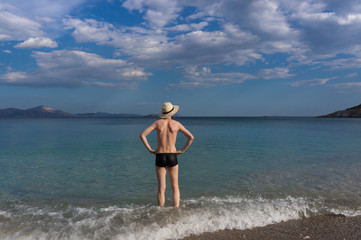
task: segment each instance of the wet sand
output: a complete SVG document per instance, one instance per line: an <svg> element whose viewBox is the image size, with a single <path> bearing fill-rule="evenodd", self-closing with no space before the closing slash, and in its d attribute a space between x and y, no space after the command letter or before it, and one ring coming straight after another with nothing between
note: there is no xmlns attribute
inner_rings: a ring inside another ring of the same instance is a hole
<svg viewBox="0 0 361 240"><path fill-rule="evenodd" d="M247 239L252 240L300 240L304 239L345 240L361 240L361 216L351 217L346 217L342 215L325 215L323 216L315 216L298 220L292 220L285 222L278 223L246 230L223 230L211 233L204 233L200 235L193 235L182 239L184 240L218 240L222 239L233 240Z"/></svg>

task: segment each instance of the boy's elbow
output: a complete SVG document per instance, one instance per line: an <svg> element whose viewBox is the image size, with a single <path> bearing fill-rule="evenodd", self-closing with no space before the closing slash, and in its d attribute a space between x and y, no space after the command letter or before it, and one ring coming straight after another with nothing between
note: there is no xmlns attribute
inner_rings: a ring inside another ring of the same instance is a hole
<svg viewBox="0 0 361 240"><path fill-rule="evenodd" d="M189 138L192 142L194 140L194 136L190 136Z"/></svg>

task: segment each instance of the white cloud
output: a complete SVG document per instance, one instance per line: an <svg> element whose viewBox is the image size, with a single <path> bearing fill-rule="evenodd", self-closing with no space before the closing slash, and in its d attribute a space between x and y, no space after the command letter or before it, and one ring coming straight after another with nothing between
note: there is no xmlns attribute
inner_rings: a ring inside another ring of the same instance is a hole
<svg viewBox="0 0 361 240"><path fill-rule="evenodd" d="M353 78L357 76L359 74L356 72L348 74L344 77L349 78Z"/></svg>
<svg viewBox="0 0 361 240"><path fill-rule="evenodd" d="M149 65L169 66L173 65L194 64L192 65L226 63L240 65L263 59L263 54L270 54L281 51L291 53L295 47L301 48L297 41L298 32L288 24L287 18L278 6L276 1L266 1L263 5L263 1L221 1L211 4L207 1L182 1L150 0L140 0L138 1L125 1L122 5L131 11L135 10L144 13L145 24L157 26L157 31L141 28L136 29L124 26L120 28L109 23L92 20L68 19L63 21L67 29L74 29L72 34L78 42L94 42L119 48L116 52L117 56L125 55L130 56L132 60L144 66ZM180 20L179 9L185 6L197 6L196 13L184 18L186 22L180 24L172 20ZM160 13L166 13L171 17L162 23L155 24L152 19L163 21L162 17L148 18L150 10ZM202 29L211 23L203 20L216 21L219 27L208 31ZM172 31L172 36L167 34Z"/></svg>
<svg viewBox="0 0 361 240"><path fill-rule="evenodd" d="M144 11L142 10L143 6L143 5L145 1L145 0L126 0L123 4L123 6L129 10L133 10Z"/></svg>
<svg viewBox="0 0 361 240"><path fill-rule="evenodd" d="M42 47L54 48L58 47L58 44L54 41L48 38L41 37L38 37L34 38L30 38L21 43L18 44L14 47L19 48L44 48Z"/></svg>
<svg viewBox="0 0 361 240"><path fill-rule="evenodd" d="M156 28L167 26L166 25L170 22L178 17L177 13L182 9L178 7L178 1L176 0L128 0L123 3L123 6L129 10L137 10L141 12L145 12L144 19L147 20L150 26Z"/></svg>
<svg viewBox="0 0 361 240"><path fill-rule="evenodd" d="M75 29L72 34L75 39L79 42L96 42L100 44L106 44L111 45L115 37L122 34L120 31L116 30L112 24L104 22L100 22L91 19L87 19L83 21L78 19L67 18L63 20L63 24L65 25L65 29Z"/></svg>
<svg viewBox="0 0 361 240"><path fill-rule="evenodd" d="M28 86L44 86L63 87L98 86L114 86L122 88L135 88L139 82L145 80L150 74L143 71L143 69L135 66L127 61L116 59L106 59L96 54L79 51L60 50L51 52L34 52L33 56L37 62L38 68L34 71L30 73L20 72L15 71L0 75L0 80L1 84Z"/></svg>
<svg viewBox="0 0 361 240"><path fill-rule="evenodd" d="M58 33L63 31L61 27L61 19L67 14L80 4L85 2L85 0L76 0L68 1L65 5L63 0L44 0L40 1L36 0L29 0L25 1L21 0L2 0L0 4L0 41L7 40L23 41L32 37L48 37L49 31L53 35L52 39L60 34Z"/></svg>
<svg viewBox="0 0 361 240"><path fill-rule="evenodd" d="M8 35L4 34L0 34L0 41L4 41L11 40L11 37Z"/></svg>
<svg viewBox="0 0 361 240"><path fill-rule="evenodd" d="M204 18L202 19L211 18L223 17L221 13L220 14L220 9L224 3L226 1L219 1L199 0L195 0L197 1L191 0L183 0L179 1L179 4L183 6L192 6L197 8L198 9L194 13L187 17L187 19L197 19Z"/></svg>
<svg viewBox="0 0 361 240"><path fill-rule="evenodd" d="M277 67L279 68L276 68L262 69L258 75L260 78L267 79L273 79L288 78L294 76L294 74L289 74L289 69L287 68Z"/></svg>
<svg viewBox="0 0 361 240"><path fill-rule="evenodd" d="M111 24L88 19L84 21L77 19L68 18L64 20L64 24L67 29L74 29L72 34L77 42L95 42L98 44L111 46L119 49L116 52L116 56L124 55L131 56L133 60L143 61L145 58L146 60L153 59L149 64L152 64L158 60L157 54L164 52L170 47L166 36L161 33L159 34L156 32L143 28L138 27L134 28L116 28Z"/></svg>
<svg viewBox="0 0 361 240"><path fill-rule="evenodd" d="M355 88L361 88L361 82L347 82L343 83L333 84L332 86L339 88L344 88L348 89L352 88L350 89Z"/></svg>
<svg viewBox="0 0 361 240"><path fill-rule="evenodd" d="M341 53L353 54L353 45L358 44L361 37L361 30L359 27L361 20L361 4L356 0L345 1L321 0L306 0L302 1L294 0L246 0L242 1L232 0L221 0L214 3L204 0L191 1L183 0L180 5L189 5L197 7L197 11L190 17L193 19L203 18L207 16L224 19L225 22L236 25L243 31L248 32L258 38L250 48L261 54L286 53L290 55L288 60L298 62L302 64L313 64L314 60L332 58Z"/></svg>
<svg viewBox="0 0 361 240"><path fill-rule="evenodd" d="M210 1L194 1L194 4L190 1L187 3L196 5L203 8L199 10L205 15L221 18L226 22L236 25L241 29L249 32L262 38L263 41L277 41L288 40L296 38L298 33L295 28L292 28L288 21L288 13L281 7L279 2L274 0L247 0L243 1L229 0L224 0L207 6L203 6ZM199 13L195 14L199 16Z"/></svg>
<svg viewBox="0 0 361 240"><path fill-rule="evenodd" d="M357 45L361 36L361 30L359 26L361 18L360 17L360 4L356 1L351 0L337 3L334 1L315 1L307 0L300 3L294 0L290 1L283 0L282 3L285 4L288 9L289 15L289 21L296 23L294 24L299 30L299 36L298 40L303 47L304 53L310 61L309 62L320 59L334 58L339 54L346 53L353 54L353 46ZM300 55L301 58L305 56Z"/></svg>
<svg viewBox="0 0 361 240"><path fill-rule="evenodd" d="M285 84L293 87L306 86L311 86L323 85L325 84L332 79L335 79L333 78L320 78L316 79L308 80L295 81L287 83Z"/></svg>
<svg viewBox="0 0 361 240"><path fill-rule="evenodd" d="M3 75L0 75L0 82L4 81L6 83L10 84L19 82L27 79L27 74L24 72L10 72Z"/></svg>
<svg viewBox="0 0 361 240"><path fill-rule="evenodd" d="M357 24L361 23L361 14L348 14L347 16L338 18L337 20L340 25L347 25L356 23Z"/></svg>
<svg viewBox="0 0 361 240"><path fill-rule="evenodd" d="M197 31L201 30L208 25L208 22L203 22L205 21L198 23L184 24L180 24L170 27L166 28L166 30L171 31L182 32L195 31L193 30Z"/></svg>
<svg viewBox="0 0 361 240"><path fill-rule="evenodd" d="M13 9L5 8L0 8L0 30L1 34L0 36L0 40L23 40L29 37L41 36L45 33L41 29L41 25L35 21L25 17L17 15L9 11Z"/></svg>
<svg viewBox="0 0 361 240"><path fill-rule="evenodd" d="M182 81L175 83L170 84L171 87L190 88L200 88L211 87L221 85L237 84L242 83L247 80L255 79L256 77L250 74L238 72L228 72L212 73L210 68L206 67L189 66L184 69L186 73L185 78L187 79Z"/></svg>
<svg viewBox="0 0 361 240"><path fill-rule="evenodd" d="M260 0L256 1L252 1L250 8L251 8L249 12L250 16L254 21L248 23L254 30L259 31L270 36L275 39L285 38L283 37L289 38L290 34L294 34L293 31L294 31L287 22L287 18L281 10L280 11L279 5L276 1L266 0ZM246 24L242 22L241 25Z"/></svg>
<svg viewBox="0 0 361 240"><path fill-rule="evenodd" d="M356 69L361 67L361 56L355 56L353 57L343 58L328 60L330 61L315 61L315 63L317 63L321 65L329 67L334 70L343 69ZM360 53L355 51L354 53L358 55L360 55Z"/></svg>
<svg viewBox="0 0 361 240"><path fill-rule="evenodd" d="M13 53L10 51L12 50L3 50L2 52L9 54Z"/></svg>
<svg viewBox="0 0 361 240"><path fill-rule="evenodd" d="M78 0L66 1L66 5L64 0L25 0L27 1L21 0L2 0L3 3L8 6L8 10L14 11L18 15L20 15L26 18L34 20L38 19L42 21L54 22L55 20L63 18L64 16L68 14L77 7L82 4L86 2L86 0Z"/></svg>
<svg viewBox="0 0 361 240"><path fill-rule="evenodd" d="M5 0L0 5L0 41L14 40L23 41L16 47L56 47L55 37L47 35L49 29L53 29L61 20L64 28L70 30L72 35L78 43L93 42L100 45L106 45L114 48L114 56L131 61L142 68L174 68L178 66L185 70L189 65L198 66L194 74L186 73L183 85L213 86L220 84L240 83L244 80L254 77L266 79L285 78L293 76L286 67L260 70L257 76L234 72L205 73L200 66L214 66L218 64L236 67L272 59L273 54L282 53L282 57L293 64L285 64L281 66L297 66L304 64L335 70L350 68L361 68L361 46L359 42L361 35L361 4L356 0L345 1L329 0L220 0L216 1L202 0L123 0L122 6L132 12L136 11L143 17L144 21L133 26L120 25L124 22L111 22L65 17L74 8L85 2L85 0L76 0L64 5L62 0L25 1L17 0ZM325 78L299 81L289 83L296 86L325 84ZM209 77L208 83L196 77L196 73ZM92 85L108 85L104 82L93 80Z"/></svg>
<svg viewBox="0 0 361 240"><path fill-rule="evenodd" d="M340 5L336 6L331 6L333 5L331 1L308 1L310 0L301 2L298 7L294 6L290 6L294 9L292 16L292 18L300 20L304 23L309 22L313 22L328 21L333 22L340 25L347 25L361 22L361 14L356 11L361 11L360 4L354 1L349 1L345 2ZM350 8L346 10L342 8Z"/></svg>
<svg viewBox="0 0 361 240"><path fill-rule="evenodd" d="M326 84L331 80L337 79L352 78L356 77L359 74L355 72L346 75L342 77L333 77L323 78L319 78L308 80L295 81L286 83L286 85L288 85L294 87L305 86L309 86L311 87L319 85L323 85L327 84L329 86L332 86L340 88L349 88L361 86L361 83L359 82L350 82L342 83Z"/></svg>
<svg viewBox="0 0 361 240"><path fill-rule="evenodd" d="M342 93L346 93L355 92L360 93L361 91L361 82L359 81L357 82L348 82L332 84L330 85L338 90Z"/></svg>
<svg viewBox="0 0 361 240"><path fill-rule="evenodd" d="M94 42L119 48L116 52L116 56L123 55L131 56L132 60L143 65L170 66L176 64L213 64L227 62L242 65L248 61L252 61L256 59L261 59L261 55L252 50L248 50L248 45L252 44L257 38L250 34L241 30L236 25L224 24L224 31L207 31L195 30L185 33L179 34L173 37L169 37L163 32L158 33L144 28L116 28L111 24L104 22L100 22L93 20L83 20L69 18L64 20L64 24L67 29L74 29L72 34L78 42ZM190 25L190 28L195 28L200 25Z"/></svg>
<svg viewBox="0 0 361 240"><path fill-rule="evenodd" d="M52 23L56 22L56 19L52 17L36 17L36 18L39 22Z"/></svg>
<svg viewBox="0 0 361 240"><path fill-rule="evenodd" d="M224 72L212 73L209 67L188 66L184 69L185 73L185 80L179 82L174 84L170 84L170 86L189 88L194 88L211 87L219 85L239 84L246 81L260 78L265 79L274 79L287 78L295 75L289 73L289 68L277 68L263 69L256 75L240 72Z"/></svg>

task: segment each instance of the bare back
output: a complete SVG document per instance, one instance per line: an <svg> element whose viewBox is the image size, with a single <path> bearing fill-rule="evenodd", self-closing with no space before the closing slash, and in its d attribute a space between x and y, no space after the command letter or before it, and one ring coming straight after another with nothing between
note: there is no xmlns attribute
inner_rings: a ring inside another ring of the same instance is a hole
<svg viewBox="0 0 361 240"><path fill-rule="evenodd" d="M178 130L179 131L184 134L188 139L184 147L179 151L183 152L189 147L192 142L194 138L192 134L180 123L170 118L164 118L166 119L161 119L154 122L147 128L142 132L140 136L144 144L149 151L153 153L180 153L176 149L176 142ZM146 137L152 130L156 130L157 134L157 148L155 151L151 149L147 140L146 141Z"/></svg>
<svg viewBox="0 0 361 240"><path fill-rule="evenodd" d="M178 132L180 127L179 128L180 123L174 120L170 119L162 119L155 122L156 127L155 128L157 132L157 140L158 146L156 150L157 153L175 153L176 149L175 144L176 144L177 132Z"/></svg>

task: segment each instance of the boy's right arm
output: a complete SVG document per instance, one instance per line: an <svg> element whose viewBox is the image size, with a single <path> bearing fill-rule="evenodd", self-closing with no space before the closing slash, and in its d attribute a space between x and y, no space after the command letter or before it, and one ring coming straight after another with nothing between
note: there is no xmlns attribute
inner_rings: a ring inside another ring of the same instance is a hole
<svg viewBox="0 0 361 240"><path fill-rule="evenodd" d="M153 123L141 133L139 137L140 137L141 140L149 152L153 153L154 154L155 154L155 150L152 149L147 140L146 136L156 128L156 124L155 122Z"/></svg>

